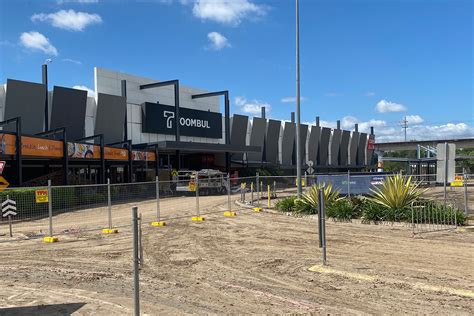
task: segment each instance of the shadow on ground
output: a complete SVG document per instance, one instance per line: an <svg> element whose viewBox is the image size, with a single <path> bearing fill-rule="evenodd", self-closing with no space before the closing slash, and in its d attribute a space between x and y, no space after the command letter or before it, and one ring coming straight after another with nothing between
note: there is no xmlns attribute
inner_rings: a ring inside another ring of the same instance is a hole
<svg viewBox="0 0 474 316"><path fill-rule="evenodd" d="M2 308L0 310L0 316L20 316L38 315L59 316L70 315L84 306L87 303L69 303L67 304L60 304L42 305L22 307Z"/></svg>

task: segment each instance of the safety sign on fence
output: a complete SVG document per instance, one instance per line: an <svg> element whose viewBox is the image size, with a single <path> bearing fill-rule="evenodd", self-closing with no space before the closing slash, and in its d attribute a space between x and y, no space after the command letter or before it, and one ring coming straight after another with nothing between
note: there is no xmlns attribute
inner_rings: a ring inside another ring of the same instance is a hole
<svg viewBox="0 0 474 316"><path fill-rule="evenodd" d="M460 186L458 187L464 186L464 181L463 176L455 176L455 177L454 181L450 183L451 188L452 187L455 187Z"/></svg>
<svg viewBox="0 0 474 316"><path fill-rule="evenodd" d="M49 198L48 191L47 189L43 189L41 190L36 190L35 193L36 203L47 203L49 202Z"/></svg>
<svg viewBox="0 0 474 316"><path fill-rule="evenodd" d="M191 192L195 192L196 190L196 184L193 182L189 182L188 187L189 185L189 191Z"/></svg>
<svg viewBox="0 0 474 316"><path fill-rule="evenodd" d="M16 201L9 199L8 195L7 198L3 203L2 201L2 216L7 218L8 216L10 237L12 237L13 236L12 231L12 221L11 217L17 215Z"/></svg>

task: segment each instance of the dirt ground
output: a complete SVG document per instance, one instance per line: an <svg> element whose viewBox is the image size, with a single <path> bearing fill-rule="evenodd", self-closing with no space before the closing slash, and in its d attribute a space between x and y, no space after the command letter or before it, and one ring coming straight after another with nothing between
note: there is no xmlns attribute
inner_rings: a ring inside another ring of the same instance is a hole
<svg viewBox="0 0 474 316"><path fill-rule="evenodd" d="M156 211L153 202L139 203L140 211L144 214L143 239L145 264L141 272L141 312L151 315L168 314L314 313L319 314L433 314L474 315L474 232L464 231L432 233L413 239L409 227L327 222L328 267L321 267L321 253L318 247L317 225L314 217L301 218L269 212L254 213L247 209L237 209L237 217L223 217L222 212L226 206L224 197L206 197L201 200L201 210L216 212L207 216L205 222L191 222L189 215L195 211L194 198L165 199L161 206L164 215L170 217L180 211L165 227L150 227L148 219L152 219ZM20 240L0 243L1 260L0 265L0 315L51 315L132 314L132 244L130 227L122 227L116 235L101 235L99 231L78 231L73 234L61 235L58 244L44 244L40 239ZM106 209L96 209L75 214L61 214L55 221L58 231L68 227L97 226L97 218L106 218ZM118 226L130 223L130 208L125 206L114 209L114 221ZM29 231L37 231L36 226L46 227L45 220L16 224L16 234L25 234Z"/></svg>

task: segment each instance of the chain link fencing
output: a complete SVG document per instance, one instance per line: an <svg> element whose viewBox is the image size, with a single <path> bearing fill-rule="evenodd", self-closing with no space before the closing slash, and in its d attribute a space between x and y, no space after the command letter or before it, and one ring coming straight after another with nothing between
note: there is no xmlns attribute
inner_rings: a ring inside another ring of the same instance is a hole
<svg viewBox="0 0 474 316"><path fill-rule="evenodd" d="M9 198L16 201L17 215L12 217L13 231L18 238L37 238L45 236L86 233L108 229L118 229L130 226L130 208L136 205L140 207L141 218L146 225L155 222L165 222L184 218L203 217L207 215L228 212L238 212L256 207L273 208L278 201L286 197L297 196L296 176L257 176L236 178L222 175L215 179L178 180L142 182L138 183L61 186L49 186L14 188L7 188L0 192L0 198L2 202ZM302 180L304 193L313 185L330 184L343 195L349 196L370 194L370 189L381 184L388 174L369 174L339 173L328 174L305 175ZM467 214L473 214L473 206L474 175L463 174L462 186L438 186L430 177L423 178L414 176L415 180L420 181L422 186L428 189L425 198L444 204L446 209L450 207L462 210ZM436 210L431 207L420 208L414 205L412 226L421 231L433 229L434 225L451 227L453 221L435 220ZM8 219L1 216L0 227L0 240L8 240Z"/></svg>

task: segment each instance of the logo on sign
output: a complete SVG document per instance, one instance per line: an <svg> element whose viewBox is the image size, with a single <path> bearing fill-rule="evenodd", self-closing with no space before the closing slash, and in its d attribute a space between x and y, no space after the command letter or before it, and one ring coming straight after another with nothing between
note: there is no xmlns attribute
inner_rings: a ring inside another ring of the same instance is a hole
<svg viewBox="0 0 474 316"><path fill-rule="evenodd" d="M376 176L372 177L372 178L370 182L373 185L382 185L384 180L384 177Z"/></svg>
<svg viewBox="0 0 474 316"><path fill-rule="evenodd" d="M175 116L174 112L168 111L164 111L163 114L166 119L166 125L168 129L171 129L172 127L172 123Z"/></svg>
<svg viewBox="0 0 474 316"><path fill-rule="evenodd" d="M36 203L45 203L49 202L48 190L37 190L35 191Z"/></svg>
<svg viewBox="0 0 474 316"><path fill-rule="evenodd" d="M181 127L182 126L193 127L210 129L210 126L209 121L200 119L190 118L181 117L179 121ZM163 115L166 119L166 125L168 129L172 129L173 127L173 122L175 117L175 113L170 111L165 111L164 110Z"/></svg>

